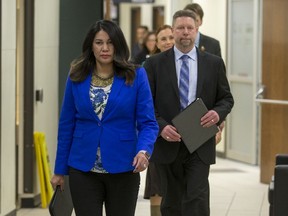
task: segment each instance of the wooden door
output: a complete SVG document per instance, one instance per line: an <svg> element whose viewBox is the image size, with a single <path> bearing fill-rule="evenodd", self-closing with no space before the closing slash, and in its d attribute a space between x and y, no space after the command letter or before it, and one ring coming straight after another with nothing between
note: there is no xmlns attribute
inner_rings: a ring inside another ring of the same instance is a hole
<svg viewBox="0 0 288 216"><path fill-rule="evenodd" d="M279 153L288 153L288 18L287 14L288 2L287 0L263 0L263 24L262 59L262 83L265 87L263 98L264 98L261 103L261 159L260 163L261 171L261 182L265 183L269 183L274 172L275 160L275 155Z"/></svg>
<svg viewBox="0 0 288 216"><path fill-rule="evenodd" d="M131 20L130 18L131 22L131 50L133 46L137 41L137 37L136 35L137 29L141 24L141 8L139 7L133 7L131 10Z"/></svg>
<svg viewBox="0 0 288 216"><path fill-rule="evenodd" d="M156 31L159 27L164 25L164 7L162 6L157 6L153 7L153 30Z"/></svg>

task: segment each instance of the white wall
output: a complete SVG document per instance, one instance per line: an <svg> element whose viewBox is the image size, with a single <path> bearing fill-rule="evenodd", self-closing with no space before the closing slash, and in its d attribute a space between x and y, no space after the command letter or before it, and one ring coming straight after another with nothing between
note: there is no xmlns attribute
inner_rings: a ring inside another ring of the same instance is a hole
<svg viewBox="0 0 288 216"><path fill-rule="evenodd" d="M15 63L16 55L16 0L2 0L2 9L1 13L2 19L2 42L1 40L2 48L1 52L2 58L2 65L1 69L2 73L1 86L1 136L1 156L0 154L1 162L1 186L0 208L1 210L0 215L6 215L16 209L15 202L16 198L15 196L16 192L15 188L16 184L16 169L15 146L15 75L16 61Z"/></svg>
<svg viewBox="0 0 288 216"><path fill-rule="evenodd" d="M203 22L201 27L199 28L200 32L204 34L212 37L216 39L220 42L222 58L223 58L224 62L226 62L226 53L227 39L226 35L227 31L227 7L226 0L216 0L212 1L206 0L194 0L193 2L199 4L202 8L204 12ZM222 133L222 141L218 144L216 148L217 152L225 153L225 132L227 128L227 124Z"/></svg>
<svg viewBox="0 0 288 216"><path fill-rule="evenodd" d="M16 209L16 151L15 147L16 143L15 138L16 104L15 100L16 92L16 64L18 65L19 77L20 81L18 85L20 89L17 95L20 103L18 107L19 111L18 115L20 123L19 146L19 172L18 192L20 199L23 192L23 165L20 161L23 161L23 135L21 132L23 129L23 52L23 41L19 40L18 49L20 50L17 63L16 62L16 34L17 34L23 35L23 2L17 6L21 9L18 28L16 33L16 13L17 5L16 0L2 0L2 9L1 13L2 19L2 48L1 52L2 58L2 77L1 126L1 159L0 216L7 214ZM35 58L34 63L35 75L34 86L35 90L42 87L44 91L44 99L43 103L35 102L34 111L34 130L45 132L51 164L53 168L55 157L58 119L58 63L59 41L59 9L60 5L58 0L35 0ZM38 182L34 185L36 189L35 193L40 192Z"/></svg>
<svg viewBox="0 0 288 216"><path fill-rule="evenodd" d="M58 73L59 61L58 63L59 55L59 16L60 4L59 0L35 0L35 50L34 69L35 73L34 78L34 85L35 91L38 89L43 89L43 102L34 102L34 131L40 131L45 133L50 161L51 171L54 166L56 147L58 120Z"/></svg>
<svg viewBox="0 0 288 216"><path fill-rule="evenodd" d="M119 24L123 32L127 42L128 46L130 46L131 42L131 28L130 24L131 8L131 4L125 3L121 3L119 9L119 16L120 14Z"/></svg>
<svg viewBox="0 0 288 216"><path fill-rule="evenodd" d="M226 34L227 30L226 26L227 20L227 14L226 10L227 10L226 0L195 0L192 2L198 3L202 8L204 12L203 23L199 30L204 34L205 34L214 38L215 38L220 41L221 51L222 57L225 62L226 58Z"/></svg>
<svg viewBox="0 0 288 216"><path fill-rule="evenodd" d="M43 89L44 97L42 103L34 101L34 131L44 132L46 136L46 140L50 162L51 172L54 165L56 148L56 144L58 120L58 78L59 34L59 10L60 4L58 0L35 0L34 35L34 94L37 89ZM18 52L18 56L19 84L19 112L18 116L19 120L19 150L18 193L20 199L24 197L31 196L24 192L23 183L23 151L24 147L22 130L23 132L23 103L24 99L23 92L23 45L21 41L24 33L23 23L24 5L22 0L19 0L19 4L20 10L18 20L18 27L19 43L17 46ZM38 169L35 158L34 157L35 165L34 163L35 175L31 181L35 182L32 196L40 193Z"/></svg>

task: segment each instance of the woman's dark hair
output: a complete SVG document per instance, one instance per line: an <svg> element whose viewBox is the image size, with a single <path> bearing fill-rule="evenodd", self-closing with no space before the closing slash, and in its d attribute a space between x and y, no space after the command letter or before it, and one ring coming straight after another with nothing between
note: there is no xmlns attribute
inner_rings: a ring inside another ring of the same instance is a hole
<svg viewBox="0 0 288 216"><path fill-rule="evenodd" d="M94 69L96 65L95 57L92 50L93 43L95 36L98 32L102 30L106 32L109 36L112 43L114 47L114 55L113 62L115 74L119 76L126 78L126 84L132 84L135 77L135 72L136 66L128 61L130 54L128 46L123 33L119 26L115 23L111 21L107 20L100 20L91 26L86 36L82 46L82 54L77 58L72 61L71 65L70 74L70 78L72 81L79 82L83 81L88 75Z"/></svg>
<svg viewBox="0 0 288 216"><path fill-rule="evenodd" d="M155 39L156 37L156 35L154 31L149 31L144 39L143 44L143 49L146 49L147 53L150 54L148 53L153 54L158 53L159 51L156 45L155 46L154 50L152 50L152 52L148 49L147 44L148 41L151 35L155 35Z"/></svg>

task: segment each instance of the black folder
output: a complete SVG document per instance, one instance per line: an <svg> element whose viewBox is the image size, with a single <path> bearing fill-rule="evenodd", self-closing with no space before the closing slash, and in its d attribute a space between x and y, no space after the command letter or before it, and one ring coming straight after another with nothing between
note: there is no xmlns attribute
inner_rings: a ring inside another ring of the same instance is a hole
<svg viewBox="0 0 288 216"><path fill-rule="evenodd" d="M62 192L60 186L57 186L52 197L51 201L49 205L49 211L51 216L71 216L73 209L73 205L71 196L69 188L68 180L65 176L65 180L64 189Z"/></svg>
<svg viewBox="0 0 288 216"><path fill-rule="evenodd" d="M215 125L207 128L200 125L201 119L208 111L208 110L201 98L198 98L184 109L184 110L171 120L174 126L175 126L181 136L182 140L188 149L190 153L192 153L208 140L214 136L219 131L217 126Z"/></svg>

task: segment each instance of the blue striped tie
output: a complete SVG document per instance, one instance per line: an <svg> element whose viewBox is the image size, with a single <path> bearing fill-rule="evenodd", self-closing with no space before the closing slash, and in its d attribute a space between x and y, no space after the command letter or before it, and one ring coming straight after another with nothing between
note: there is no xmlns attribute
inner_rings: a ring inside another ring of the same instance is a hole
<svg viewBox="0 0 288 216"><path fill-rule="evenodd" d="M189 85L189 73L188 60L189 56L188 55L184 55L181 57L182 63L180 71L180 75L179 90L180 100L181 110L185 109L187 107L189 100L188 101Z"/></svg>

